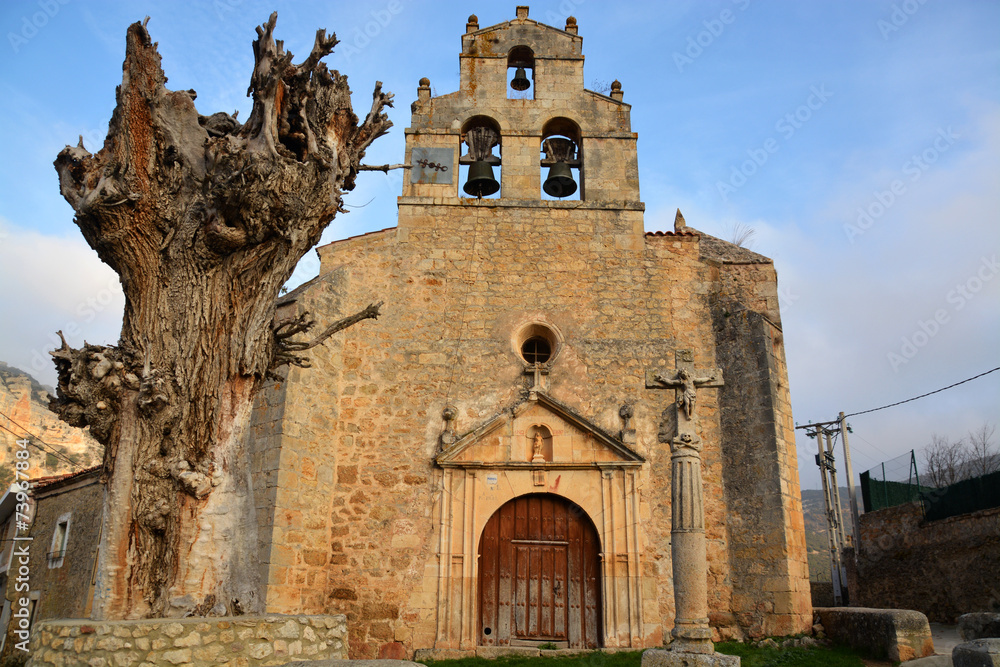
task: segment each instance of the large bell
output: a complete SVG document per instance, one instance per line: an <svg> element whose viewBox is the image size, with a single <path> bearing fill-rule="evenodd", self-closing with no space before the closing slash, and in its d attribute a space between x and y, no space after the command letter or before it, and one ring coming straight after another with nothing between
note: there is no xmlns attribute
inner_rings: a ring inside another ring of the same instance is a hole
<svg viewBox="0 0 1000 667"><path fill-rule="evenodd" d="M545 193L553 197L561 198L570 196L576 192L577 186L573 179L570 166L564 162L556 162L550 167L549 174L543 185L543 189Z"/></svg>
<svg viewBox="0 0 1000 667"><path fill-rule="evenodd" d="M493 175L492 167L487 161L473 161L469 168L468 179L463 188L464 192L469 195L475 197L481 197L490 195L495 193L499 190L500 185L495 179Z"/></svg>
<svg viewBox="0 0 1000 667"><path fill-rule="evenodd" d="M517 91L523 91L528 89L531 85L529 80L526 76L526 70L522 67L517 67L514 77L511 82L511 88Z"/></svg>

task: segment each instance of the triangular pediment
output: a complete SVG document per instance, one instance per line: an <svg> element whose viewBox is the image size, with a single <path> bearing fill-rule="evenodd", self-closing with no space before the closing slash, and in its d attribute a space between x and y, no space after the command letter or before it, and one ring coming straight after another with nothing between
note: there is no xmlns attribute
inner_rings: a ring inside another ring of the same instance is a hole
<svg viewBox="0 0 1000 667"><path fill-rule="evenodd" d="M540 391L461 436L435 459L443 467L496 467L515 468L553 467L560 468L641 466L646 460L622 442L570 408Z"/></svg>

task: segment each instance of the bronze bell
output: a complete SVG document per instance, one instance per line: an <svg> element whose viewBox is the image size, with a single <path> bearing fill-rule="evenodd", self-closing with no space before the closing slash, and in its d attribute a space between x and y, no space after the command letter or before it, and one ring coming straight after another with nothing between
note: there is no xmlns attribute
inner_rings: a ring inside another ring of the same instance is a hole
<svg viewBox="0 0 1000 667"><path fill-rule="evenodd" d="M484 197L495 193L499 190L500 185L495 179L493 175L492 167L488 161L473 161L469 168L468 179L463 188L464 192L469 195L475 197Z"/></svg>
<svg viewBox="0 0 1000 667"><path fill-rule="evenodd" d="M530 82L526 76L526 70L522 67L518 67L515 72L514 78L512 79L511 84L512 89L519 91L527 90L530 86Z"/></svg>
<svg viewBox="0 0 1000 667"><path fill-rule="evenodd" d="M570 166L564 162L556 162L550 167L549 174L543 185L543 189L545 193L553 197L561 198L570 196L576 192L577 186L573 179Z"/></svg>

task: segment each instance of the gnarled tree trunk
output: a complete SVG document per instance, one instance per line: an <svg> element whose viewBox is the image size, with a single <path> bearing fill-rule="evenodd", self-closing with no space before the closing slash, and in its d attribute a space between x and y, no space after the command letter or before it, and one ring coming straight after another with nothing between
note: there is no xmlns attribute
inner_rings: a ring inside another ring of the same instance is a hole
<svg viewBox="0 0 1000 667"><path fill-rule="evenodd" d="M225 113L200 117L194 106L195 91L167 91L158 53L143 23L129 26L122 80L104 148L92 155L81 146L64 148L55 162L63 195L76 211L75 223L102 260L118 272L127 300L118 347L85 346L77 351L65 344L53 353L59 374L58 393L51 406L66 422L89 427L105 448L107 497L95 610L96 618L237 614L263 611L256 565L256 520L245 436L255 392L272 369L284 363L308 364L299 354L339 329L379 313L377 304L335 324L310 341L294 340L312 324L304 318L283 327L274 326L275 300L299 259L319 241L322 232L341 208L341 192L352 188L366 147L392 125L382 111L392 100L376 83L371 110L361 124L352 110L347 79L321 62L337 42L320 29L310 56L298 66L273 37L274 13L253 42L255 65L248 94L253 96L253 112L244 126Z"/></svg>

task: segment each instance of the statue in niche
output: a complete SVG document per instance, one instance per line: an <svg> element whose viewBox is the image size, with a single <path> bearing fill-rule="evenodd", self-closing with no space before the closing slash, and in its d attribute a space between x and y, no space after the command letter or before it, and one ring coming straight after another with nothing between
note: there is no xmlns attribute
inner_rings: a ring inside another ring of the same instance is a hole
<svg viewBox="0 0 1000 667"><path fill-rule="evenodd" d="M544 446L544 437L540 431L536 431L533 440L533 450L532 461L539 461L544 460L543 448Z"/></svg>

